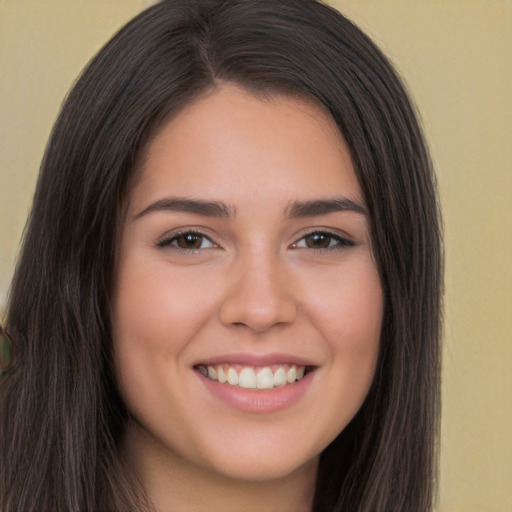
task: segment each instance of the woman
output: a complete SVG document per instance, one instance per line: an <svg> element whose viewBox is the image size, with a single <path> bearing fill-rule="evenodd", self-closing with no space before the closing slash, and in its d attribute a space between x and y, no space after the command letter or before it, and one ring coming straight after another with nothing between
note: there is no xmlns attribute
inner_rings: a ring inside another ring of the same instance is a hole
<svg viewBox="0 0 512 512"><path fill-rule="evenodd" d="M164 0L129 22L95 57L68 96L48 144L7 308L8 328L17 361L1 378L2 454L0 501L1 510L163 510L432 511L439 410L439 344L441 260L438 212L429 157L408 96L388 61L360 30L331 8L312 0L196 0L184 2Z"/></svg>

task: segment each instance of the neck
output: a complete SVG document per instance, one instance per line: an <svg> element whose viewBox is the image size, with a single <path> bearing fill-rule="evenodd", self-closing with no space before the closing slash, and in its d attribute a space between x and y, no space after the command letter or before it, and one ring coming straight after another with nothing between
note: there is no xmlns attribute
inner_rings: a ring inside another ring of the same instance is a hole
<svg viewBox="0 0 512 512"><path fill-rule="evenodd" d="M193 464L175 454L163 453L157 446L157 441L151 438L150 434L139 427L128 427L122 446L122 453L129 468L135 472L137 478L141 481L146 493L157 512L170 512L178 510L182 512L238 512L242 510L248 512L311 512L313 501L318 457L283 477L259 481L251 481L234 479Z"/></svg>

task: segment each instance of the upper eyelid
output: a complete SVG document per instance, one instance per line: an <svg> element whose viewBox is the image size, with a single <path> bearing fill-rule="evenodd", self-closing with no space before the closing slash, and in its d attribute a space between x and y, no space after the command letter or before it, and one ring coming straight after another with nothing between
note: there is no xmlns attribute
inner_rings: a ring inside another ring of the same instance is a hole
<svg viewBox="0 0 512 512"><path fill-rule="evenodd" d="M180 236L188 234L192 234L203 237L209 240L213 245L218 245L211 236L196 228L184 228L170 231L166 233L157 239L156 245L167 245L174 240Z"/></svg>
<svg viewBox="0 0 512 512"><path fill-rule="evenodd" d="M307 236L314 234L323 234L337 238L347 240L355 243L354 237L350 235L344 231L332 228L317 227L319 228L312 228L307 230L299 235L296 239L296 242Z"/></svg>
<svg viewBox="0 0 512 512"><path fill-rule="evenodd" d="M215 237L207 233L208 230L201 227L185 227L183 228L179 228L170 231L158 238L155 245L164 245L168 244L175 239L180 236L188 234L194 234L206 238L213 244L218 247L222 245L215 241ZM324 234L328 236L356 244L355 238L342 230L320 226L318 227L313 227L305 230L300 233L295 235L291 245L294 245L304 238L314 234Z"/></svg>

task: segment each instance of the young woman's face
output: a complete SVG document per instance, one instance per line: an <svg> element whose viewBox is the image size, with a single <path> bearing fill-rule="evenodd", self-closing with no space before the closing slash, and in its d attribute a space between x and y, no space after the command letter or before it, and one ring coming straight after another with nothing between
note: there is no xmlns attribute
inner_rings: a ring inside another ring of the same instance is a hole
<svg viewBox="0 0 512 512"><path fill-rule="evenodd" d="M333 120L318 106L284 96L261 100L239 88L225 86L200 98L168 123L150 143L140 179L131 194L126 221L122 231L113 303L115 361L119 388L147 450L161 460L237 479L262 480L278 478L316 464L320 452L344 429L360 407L368 391L376 367L383 303L381 287L372 251L365 203L346 147Z"/></svg>

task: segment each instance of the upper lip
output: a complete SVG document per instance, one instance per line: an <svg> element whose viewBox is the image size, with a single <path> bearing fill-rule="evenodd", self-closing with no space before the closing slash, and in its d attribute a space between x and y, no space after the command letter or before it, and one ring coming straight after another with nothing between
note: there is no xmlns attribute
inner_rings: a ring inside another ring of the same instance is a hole
<svg viewBox="0 0 512 512"><path fill-rule="evenodd" d="M267 366L283 364L287 364L301 366L316 366L310 359L287 353L268 353L264 354L252 353L230 353L206 358L196 362L194 366L204 365L205 366L212 366L220 364L224 364L248 366Z"/></svg>

